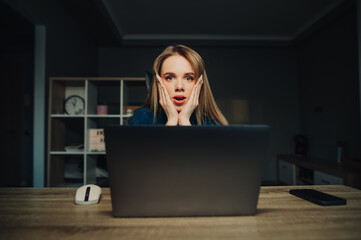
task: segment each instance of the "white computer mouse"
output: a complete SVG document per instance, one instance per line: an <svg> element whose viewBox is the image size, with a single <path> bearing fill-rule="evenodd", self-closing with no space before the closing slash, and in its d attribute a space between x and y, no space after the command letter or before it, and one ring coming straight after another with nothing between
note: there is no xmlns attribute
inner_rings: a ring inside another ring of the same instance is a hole
<svg viewBox="0 0 361 240"><path fill-rule="evenodd" d="M89 185L85 185L77 189L75 197L75 202L76 204L85 205L89 205L98 203L101 195L101 189L99 186L92 184L87 184Z"/></svg>

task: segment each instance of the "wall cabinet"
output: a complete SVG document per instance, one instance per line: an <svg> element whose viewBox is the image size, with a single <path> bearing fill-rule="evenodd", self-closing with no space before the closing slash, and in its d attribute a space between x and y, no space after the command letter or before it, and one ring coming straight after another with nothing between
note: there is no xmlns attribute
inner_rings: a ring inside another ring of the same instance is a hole
<svg viewBox="0 0 361 240"><path fill-rule="evenodd" d="M279 181L288 185L294 185L296 184L295 169L296 169L295 164L279 160L278 168L279 174Z"/></svg>
<svg viewBox="0 0 361 240"><path fill-rule="evenodd" d="M49 84L48 134L47 165L47 186L52 187L72 187L90 183L102 185L107 181L107 170L105 156L105 151L91 151L89 142L91 129L103 129L108 126L126 125L133 113L126 110L128 106L133 110L135 106L139 106L144 103L147 93L145 82L145 78L141 77L137 78L104 78L100 77L84 78L73 78L51 77ZM84 109L79 109L76 114L67 114L64 110L64 100L73 95L79 96L84 99L85 104ZM108 109L107 114L98 114L97 109L97 105L107 105Z"/></svg>
<svg viewBox="0 0 361 240"><path fill-rule="evenodd" d="M317 185L337 185L344 184L344 179L341 177L336 176L332 175L322 172L318 171L314 171L314 184Z"/></svg>
<svg viewBox="0 0 361 240"><path fill-rule="evenodd" d="M361 178L360 169L349 167L345 165L331 162L320 159L285 154L283 155L278 155L278 181L280 184L293 185L335 185L344 184L352 187L361 188Z"/></svg>

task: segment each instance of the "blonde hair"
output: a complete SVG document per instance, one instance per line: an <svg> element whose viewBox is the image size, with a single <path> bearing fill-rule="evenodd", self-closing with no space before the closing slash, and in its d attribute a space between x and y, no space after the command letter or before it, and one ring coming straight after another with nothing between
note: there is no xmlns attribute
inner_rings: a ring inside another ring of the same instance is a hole
<svg viewBox="0 0 361 240"><path fill-rule="evenodd" d="M158 90L156 82L156 74L161 75L160 73L162 65L165 59L169 57L174 55L178 55L182 56L188 60L192 66L195 72L196 80L202 75L203 79L203 83L202 87L200 91L199 99L199 103L195 111L196 119L198 125L202 125L202 119L207 118L211 119L218 124L224 125L228 125L228 122L219 109L214 99L209 83L205 69L205 65L202 58L197 52L190 48L186 46L182 45L174 45L166 48L155 60L153 66L153 70L155 74L152 80L152 86L149 92L145 105L147 107L154 113L153 117L155 121L157 114L159 110L159 99Z"/></svg>

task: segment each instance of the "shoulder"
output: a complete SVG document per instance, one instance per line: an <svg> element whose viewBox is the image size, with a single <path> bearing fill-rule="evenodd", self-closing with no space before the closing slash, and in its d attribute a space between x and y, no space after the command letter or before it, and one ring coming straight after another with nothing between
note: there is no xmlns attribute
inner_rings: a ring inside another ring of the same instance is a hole
<svg viewBox="0 0 361 240"><path fill-rule="evenodd" d="M152 114L147 107L143 107L143 108L138 109L135 113L130 123L132 124L130 125L142 125L153 124L153 118Z"/></svg>
<svg viewBox="0 0 361 240"><path fill-rule="evenodd" d="M205 117L204 115L201 119L201 126L215 126L220 125L217 121L210 117ZM192 114L190 118L191 125L194 126L198 125L197 122L196 114Z"/></svg>
<svg viewBox="0 0 361 240"><path fill-rule="evenodd" d="M215 126L220 124L211 118L205 118L203 119L202 120L202 125L205 126Z"/></svg>
<svg viewBox="0 0 361 240"><path fill-rule="evenodd" d="M143 108L139 108L135 113L135 115L144 114L148 114L149 113L150 114L151 113L149 109L146 107L141 107Z"/></svg>

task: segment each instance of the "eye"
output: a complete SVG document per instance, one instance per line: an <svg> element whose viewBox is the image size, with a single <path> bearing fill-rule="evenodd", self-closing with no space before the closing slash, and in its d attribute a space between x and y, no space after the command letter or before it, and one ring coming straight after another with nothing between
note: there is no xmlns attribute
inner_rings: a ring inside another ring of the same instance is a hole
<svg viewBox="0 0 361 240"><path fill-rule="evenodd" d="M168 80L173 80L175 78L172 76L166 76L165 79Z"/></svg>
<svg viewBox="0 0 361 240"><path fill-rule="evenodd" d="M184 78L188 81L190 81L194 80L194 78L190 76L188 76Z"/></svg>

